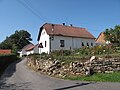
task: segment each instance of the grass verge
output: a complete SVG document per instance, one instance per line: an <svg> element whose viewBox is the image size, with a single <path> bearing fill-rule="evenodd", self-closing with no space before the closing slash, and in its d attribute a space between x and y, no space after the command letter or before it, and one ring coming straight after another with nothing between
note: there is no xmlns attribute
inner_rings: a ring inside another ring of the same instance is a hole
<svg viewBox="0 0 120 90"><path fill-rule="evenodd" d="M70 76L63 78L65 79L74 80L87 81L91 81L104 82L120 82L120 72L116 72L114 73L109 74L99 73L94 74L91 76L82 76L84 77L76 76Z"/></svg>

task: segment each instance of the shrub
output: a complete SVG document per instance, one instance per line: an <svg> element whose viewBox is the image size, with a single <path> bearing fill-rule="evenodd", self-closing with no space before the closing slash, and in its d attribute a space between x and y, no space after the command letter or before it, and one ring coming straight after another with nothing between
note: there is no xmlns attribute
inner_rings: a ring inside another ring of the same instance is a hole
<svg viewBox="0 0 120 90"><path fill-rule="evenodd" d="M7 66L19 58L17 58L17 55L13 54L9 54L7 55L0 55L0 75L2 73Z"/></svg>

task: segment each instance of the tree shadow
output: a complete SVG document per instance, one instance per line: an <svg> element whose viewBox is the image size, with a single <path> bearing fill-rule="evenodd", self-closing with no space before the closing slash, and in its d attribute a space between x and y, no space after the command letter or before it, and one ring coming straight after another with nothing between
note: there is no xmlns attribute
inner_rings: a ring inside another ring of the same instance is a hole
<svg viewBox="0 0 120 90"><path fill-rule="evenodd" d="M66 89L70 90L68 89L73 88L86 85L96 83L94 82L90 82L88 83L77 83L74 85L69 86L60 88L54 89L52 90L68 90Z"/></svg>
<svg viewBox="0 0 120 90"><path fill-rule="evenodd" d="M1 86L0 90L28 90L29 87L31 84L31 82L27 82L23 83L19 83L11 84L6 84ZM29 89L29 90L33 90L31 89Z"/></svg>
<svg viewBox="0 0 120 90"><path fill-rule="evenodd" d="M6 83L7 78L11 77L14 73L15 71L16 73L16 64L20 62L22 60L18 60L9 65L1 76L0 79L0 90L1 90L1 86L5 85Z"/></svg>

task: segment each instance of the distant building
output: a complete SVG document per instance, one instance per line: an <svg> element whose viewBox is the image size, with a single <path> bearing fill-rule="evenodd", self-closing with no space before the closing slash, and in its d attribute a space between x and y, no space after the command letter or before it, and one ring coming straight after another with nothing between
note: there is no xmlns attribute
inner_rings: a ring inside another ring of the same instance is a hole
<svg viewBox="0 0 120 90"><path fill-rule="evenodd" d="M26 54L28 55L32 54L39 53L39 44L34 45L36 46L32 46L27 49L26 50Z"/></svg>
<svg viewBox="0 0 120 90"><path fill-rule="evenodd" d="M27 44L29 45L24 46L20 52L18 52L20 55L21 58L23 55L27 55L27 49L35 45L31 44Z"/></svg>
<svg viewBox="0 0 120 90"><path fill-rule="evenodd" d="M96 45L103 45L111 43L110 42L105 40L105 37L103 32L101 32L95 41Z"/></svg>
<svg viewBox="0 0 120 90"><path fill-rule="evenodd" d="M74 25L66 26L64 22L63 25L57 24L53 24L45 23L44 25L40 27L39 35L38 36L38 41L40 46L41 44L42 48L39 48L39 53L45 52L46 53L50 53L51 51L58 50L62 50L60 49L67 50L80 48L84 46L88 46L90 47L95 46L95 38L91 33L86 30L88 29L76 27L72 26Z"/></svg>
<svg viewBox="0 0 120 90"><path fill-rule="evenodd" d="M0 49L0 54L11 54L11 50L9 49Z"/></svg>

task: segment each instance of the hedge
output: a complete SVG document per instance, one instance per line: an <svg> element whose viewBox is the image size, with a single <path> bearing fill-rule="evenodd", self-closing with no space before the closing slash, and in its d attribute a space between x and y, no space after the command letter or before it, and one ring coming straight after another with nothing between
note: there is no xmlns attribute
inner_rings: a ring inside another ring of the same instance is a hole
<svg viewBox="0 0 120 90"><path fill-rule="evenodd" d="M9 54L5 55L0 54L0 75L1 75L7 66L16 60L17 60L17 55L13 54Z"/></svg>

